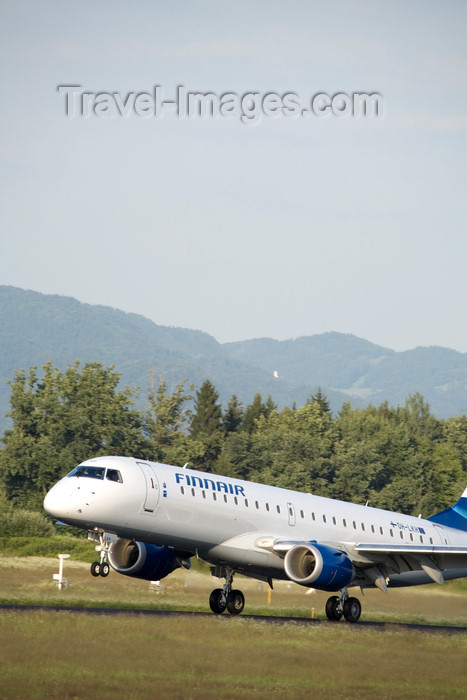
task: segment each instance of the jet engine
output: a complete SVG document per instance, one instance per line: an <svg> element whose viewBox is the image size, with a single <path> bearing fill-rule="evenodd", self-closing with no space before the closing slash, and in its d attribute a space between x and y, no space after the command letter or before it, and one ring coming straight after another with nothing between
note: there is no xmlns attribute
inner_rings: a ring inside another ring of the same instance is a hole
<svg viewBox="0 0 467 700"><path fill-rule="evenodd" d="M109 563L118 573L146 580L159 580L165 577L178 568L182 566L190 568L190 561L177 556L173 549L163 546L158 546L123 538L119 538L115 543L111 544L108 555Z"/></svg>
<svg viewBox="0 0 467 700"><path fill-rule="evenodd" d="M285 555L284 568L287 575L292 581L301 585L331 592L337 591L350 584L355 574L352 563L344 552L321 544L306 543L293 546Z"/></svg>

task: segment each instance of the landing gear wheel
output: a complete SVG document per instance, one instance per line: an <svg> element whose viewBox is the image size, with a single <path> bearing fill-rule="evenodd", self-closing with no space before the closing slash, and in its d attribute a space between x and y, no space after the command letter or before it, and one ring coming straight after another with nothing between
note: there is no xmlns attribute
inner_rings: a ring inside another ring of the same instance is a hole
<svg viewBox="0 0 467 700"><path fill-rule="evenodd" d="M91 574L95 577L98 577L100 574L101 569L101 565L100 562L93 562L91 565L90 570Z"/></svg>
<svg viewBox="0 0 467 700"><path fill-rule="evenodd" d="M221 597L223 593L222 589L215 589L210 593L209 604L211 609L213 613L217 614L221 614L225 611L226 607L226 603L221 603Z"/></svg>
<svg viewBox="0 0 467 700"><path fill-rule="evenodd" d="M355 623L359 620L361 613L361 603L357 598L353 597L349 597L344 603L343 612L345 619L349 622Z"/></svg>
<svg viewBox="0 0 467 700"><path fill-rule="evenodd" d="M107 577L108 576L110 571L110 567L108 563L107 562L103 562L100 566L100 576L105 577Z"/></svg>
<svg viewBox="0 0 467 700"><path fill-rule="evenodd" d="M331 596L326 603L325 609L328 620L333 621L339 621L343 614L342 610L339 605L340 601L338 596Z"/></svg>
<svg viewBox="0 0 467 700"><path fill-rule="evenodd" d="M228 596L227 599L226 607L229 613L233 615L237 615L241 613L244 607L245 601L243 593L239 590L232 590Z"/></svg>

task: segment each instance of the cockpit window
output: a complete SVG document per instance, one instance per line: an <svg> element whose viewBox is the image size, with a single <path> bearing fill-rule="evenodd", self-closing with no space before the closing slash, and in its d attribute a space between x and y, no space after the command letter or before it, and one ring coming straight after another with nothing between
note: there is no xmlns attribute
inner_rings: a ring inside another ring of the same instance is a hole
<svg viewBox="0 0 467 700"><path fill-rule="evenodd" d="M120 471L115 469L106 469L103 467L96 467L84 465L79 465L68 474L69 477L75 476L78 477L85 477L103 480L104 476L108 480L120 483L124 483Z"/></svg>
<svg viewBox="0 0 467 700"><path fill-rule="evenodd" d="M113 469L107 469L106 478L108 480L117 482L122 483L122 480L123 481L121 476L120 471Z"/></svg>
<svg viewBox="0 0 467 700"><path fill-rule="evenodd" d="M70 476L94 478L95 479L104 479L105 468L101 467L95 467L83 465L80 465L73 470L69 475Z"/></svg>

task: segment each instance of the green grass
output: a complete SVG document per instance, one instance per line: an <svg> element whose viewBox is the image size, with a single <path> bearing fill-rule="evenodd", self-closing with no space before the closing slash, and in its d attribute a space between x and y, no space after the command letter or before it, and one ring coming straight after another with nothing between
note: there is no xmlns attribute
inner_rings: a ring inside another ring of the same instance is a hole
<svg viewBox="0 0 467 700"><path fill-rule="evenodd" d="M243 617L218 616L196 617L185 616L151 617L128 615L85 615L69 612L19 612L0 609L0 698L120 699L283 698L358 698L366 699L465 698L467 683L467 634L425 634L407 630L375 631L358 624L332 623L305 625L292 621L276 626ZM222 583L205 573L204 565L193 571L178 570L163 580L159 594L146 582L111 573L107 579L90 577L89 566L74 555L64 563L68 587L60 592L51 576L58 571L58 551L67 552L61 539L53 557L22 557L0 556L0 602L90 607L118 607L208 612L208 592ZM395 590L386 595L377 590L364 592L362 619L467 626L467 594L463 583ZM246 613L324 619L325 592L310 593L295 584L277 582L268 603L268 586L237 576L234 584L246 593Z"/></svg>
<svg viewBox="0 0 467 700"><path fill-rule="evenodd" d="M401 632L377 632L349 625L300 626L292 622L279 626L242 618L191 618L187 617L151 618L128 616L85 616L74 613L8 612L0 613L0 640L2 652L0 671L0 698L120 698L124 699L221 698L396 698L464 698L467 681L467 635L452 637Z"/></svg>
<svg viewBox="0 0 467 700"><path fill-rule="evenodd" d="M210 576L208 567L196 560L191 571L180 569L163 579L159 593L148 582L119 575L112 571L107 578L92 578L89 572L89 563L81 562L74 553L65 563L64 574L69 586L59 592L52 576L58 572L58 557L0 557L0 603L29 604L160 609L169 610L209 611L208 600L211 590L224 582ZM362 619L395 622L407 621L428 624L467 626L467 593L464 582L460 584L453 582L441 587L435 584L413 588L392 590L386 595L378 590L367 590L362 597L359 590L351 591L361 599L363 607ZM243 590L247 599L244 613L324 619L324 605L329 594L318 591L311 593L305 588L286 582L275 582L273 591L269 595L267 585L242 576L235 576L235 586ZM56 552L69 553L70 548L58 546ZM82 545L91 546L91 559L96 555L91 544L83 541Z"/></svg>
<svg viewBox="0 0 467 700"><path fill-rule="evenodd" d="M51 557L55 556L60 552L70 553L73 557L82 561L91 563L96 558L95 543L90 541L83 537L77 537L70 533L67 533L46 538L42 537L0 537L0 551L3 556L28 557Z"/></svg>

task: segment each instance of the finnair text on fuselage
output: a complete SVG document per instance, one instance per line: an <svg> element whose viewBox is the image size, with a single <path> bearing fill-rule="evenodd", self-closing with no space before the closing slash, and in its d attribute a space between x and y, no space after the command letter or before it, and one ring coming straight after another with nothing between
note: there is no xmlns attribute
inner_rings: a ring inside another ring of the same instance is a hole
<svg viewBox="0 0 467 700"><path fill-rule="evenodd" d="M227 483L223 481L215 481L210 478L202 478L197 476L176 472L175 476L177 484L185 484L191 487L198 487L219 492L228 493L246 498L243 486L237 484Z"/></svg>

